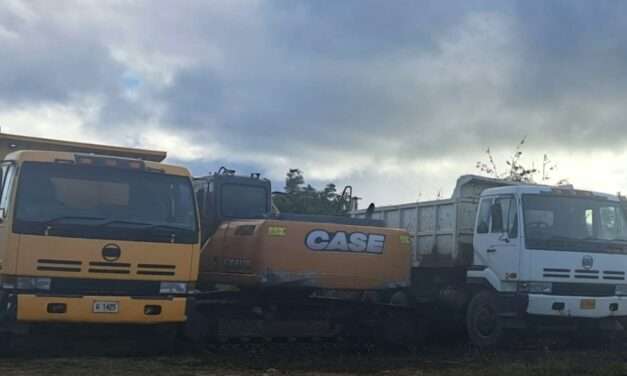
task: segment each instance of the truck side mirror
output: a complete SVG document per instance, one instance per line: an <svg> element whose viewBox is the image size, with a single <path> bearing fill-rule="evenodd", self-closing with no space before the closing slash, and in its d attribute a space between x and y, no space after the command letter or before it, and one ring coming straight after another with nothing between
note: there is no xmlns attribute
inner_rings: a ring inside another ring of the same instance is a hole
<svg viewBox="0 0 627 376"><path fill-rule="evenodd" d="M205 195L205 190L203 189L201 189L196 192L196 197L197 203L201 217L204 214L203 209L204 211Z"/></svg>
<svg viewBox="0 0 627 376"><path fill-rule="evenodd" d="M500 233L504 232L504 226L503 222L502 209L500 203L495 203L491 205L490 210L492 221L492 232L495 233Z"/></svg>

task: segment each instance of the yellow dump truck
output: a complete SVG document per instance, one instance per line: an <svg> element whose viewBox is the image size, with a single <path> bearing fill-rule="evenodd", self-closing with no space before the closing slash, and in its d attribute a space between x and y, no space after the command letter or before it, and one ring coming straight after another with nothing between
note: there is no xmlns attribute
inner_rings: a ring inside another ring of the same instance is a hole
<svg viewBox="0 0 627 376"><path fill-rule="evenodd" d="M0 134L1 171L0 204L0 319L3 324L20 323L116 323L139 324L178 323L186 321L186 293L197 277L199 254L199 234L197 214L190 174L185 168L164 164L165 153L159 152Z"/></svg>
<svg viewBox="0 0 627 376"><path fill-rule="evenodd" d="M381 324L405 323L400 331L386 330L383 336L415 337L410 327L414 318L405 316L402 308L392 306L391 296L410 284L411 249L409 236L405 230L385 228L382 222L336 216L314 216L272 212L271 183L257 174L239 176L226 169L221 169L218 173L195 179L194 184L200 213L203 243L201 254L198 288L202 293L196 296L188 325L190 334L200 335L203 328L210 328L214 332L204 334L222 339L234 337L308 337L331 336L350 327L351 336L377 327L361 327L365 322Z"/></svg>

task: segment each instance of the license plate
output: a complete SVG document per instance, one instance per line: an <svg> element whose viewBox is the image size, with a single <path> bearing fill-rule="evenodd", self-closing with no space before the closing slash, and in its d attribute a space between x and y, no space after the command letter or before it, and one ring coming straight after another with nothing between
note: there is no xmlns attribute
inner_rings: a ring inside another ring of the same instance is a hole
<svg viewBox="0 0 627 376"><path fill-rule="evenodd" d="M119 311L119 303L117 302L104 302L102 301L98 302L98 301L93 303L93 312L96 313L118 313Z"/></svg>
<svg viewBox="0 0 627 376"><path fill-rule="evenodd" d="M593 299L582 299L580 302L580 308L586 310L590 310L595 309L596 305L596 301Z"/></svg>

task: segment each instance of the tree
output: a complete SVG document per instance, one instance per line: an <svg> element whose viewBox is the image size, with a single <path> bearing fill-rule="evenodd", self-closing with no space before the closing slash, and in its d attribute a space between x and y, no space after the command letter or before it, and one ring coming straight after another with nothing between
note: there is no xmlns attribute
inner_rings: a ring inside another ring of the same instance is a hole
<svg viewBox="0 0 627 376"><path fill-rule="evenodd" d="M332 215L347 215L350 206L343 203L346 199L337 193L337 189L335 183L328 183L325 188L319 191L311 185L305 183L303 172L299 169L291 169L287 172L285 183L284 192L276 193L273 198L274 203L279 211L289 213L309 214Z"/></svg>
<svg viewBox="0 0 627 376"><path fill-rule="evenodd" d="M541 172L540 183L547 183L551 178L550 174L557 169L557 164L549 159L548 154L544 154L542 164L541 170L539 170L532 164L531 168L524 166L521 161L522 153L522 149L526 141L525 136L518 144L511 158L505 162L509 170L503 173L499 173L495 160L489 147L486 151L487 157L487 161L478 161L475 166L483 173L496 178L515 182L536 183L536 175ZM567 180L562 179L557 184L568 184Z"/></svg>
<svg viewBox="0 0 627 376"><path fill-rule="evenodd" d="M298 192L302 190L302 186L304 183L304 179L302 171L299 169L290 169L287 174L285 188L285 193L292 194Z"/></svg>

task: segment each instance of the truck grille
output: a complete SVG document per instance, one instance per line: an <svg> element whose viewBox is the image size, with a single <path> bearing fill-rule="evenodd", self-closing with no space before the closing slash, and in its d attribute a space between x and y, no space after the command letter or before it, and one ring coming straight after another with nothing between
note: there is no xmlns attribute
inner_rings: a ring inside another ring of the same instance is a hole
<svg viewBox="0 0 627 376"><path fill-rule="evenodd" d="M98 262L90 262L88 271L91 273L110 274L130 274L130 270L131 264L127 263Z"/></svg>
<svg viewBox="0 0 627 376"><path fill-rule="evenodd" d="M570 269L552 268L546 268L545 267L543 276L546 278L570 278Z"/></svg>
<svg viewBox="0 0 627 376"><path fill-rule="evenodd" d="M137 274L142 275L147 275L168 276L175 276L175 265L149 264L137 264Z"/></svg>
<svg viewBox="0 0 627 376"><path fill-rule="evenodd" d="M176 265L162 264L136 264L136 270L133 270L133 265L128 263L93 261L88 264L87 272L102 275L110 274L113 275L131 275L133 274L147 276L176 276ZM45 259L39 259L37 262L37 270L42 271L76 273L83 270L81 261L77 260Z"/></svg>
<svg viewBox="0 0 627 376"><path fill-rule="evenodd" d="M603 279L608 280L617 280L621 281L625 280L625 272L621 271L604 271L603 274Z"/></svg>
<svg viewBox="0 0 627 376"><path fill-rule="evenodd" d="M599 279L599 271L597 270L592 270L578 269L576 270L575 271L575 276L573 276L577 279Z"/></svg>
<svg viewBox="0 0 627 376"><path fill-rule="evenodd" d="M579 296L602 297L615 295L615 285L601 284L570 283L553 283L552 293L553 295L572 296Z"/></svg>
<svg viewBox="0 0 627 376"><path fill-rule="evenodd" d="M40 271L70 272L81 272L81 261L66 260L44 259L39 259L37 263L37 270Z"/></svg>
<svg viewBox="0 0 627 376"><path fill-rule="evenodd" d="M577 269L573 270L560 268L543 268L543 278L550 278L569 279L571 278L589 280L597 280L599 279L617 281L624 281L626 277L626 273L624 271L608 270L601 271L597 270Z"/></svg>

